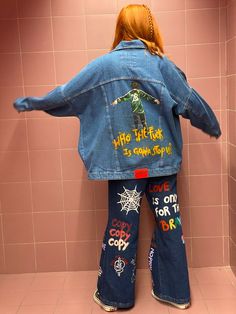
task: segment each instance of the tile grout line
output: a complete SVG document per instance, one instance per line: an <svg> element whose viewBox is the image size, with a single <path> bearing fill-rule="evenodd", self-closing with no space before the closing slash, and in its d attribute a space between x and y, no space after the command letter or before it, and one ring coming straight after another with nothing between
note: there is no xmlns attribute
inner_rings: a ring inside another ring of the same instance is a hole
<svg viewBox="0 0 236 314"><path fill-rule="evenodd" d="M216 11L218 7L212 7L192 8L187 8L186 6L186 10L189 11L205 11L209 10L212 11ZM156 11L153 9L151 10L155 13L176 13L183 12L184 14L185 9L183 8L184 9L166 10L160 10ZM19 20L23 20L42 19L48 19L50 18L50 14L49 16L39 16L23 17L19 17ZM53 18L59 18L57 19L64 18L76 18L80 17L84 15L84 13L80 13L82 14L72 15L54 15ZM103 13L89 13L85 12L87 16L99 16L116 15L117 12ZM0 21L5 20L13 20L16 18L0 18ZM224 7L223 7L221 8L226 8Z"/></svg>
<svg viewBox="0 0 236 314"><path fill-rule="evenodd" d="M96 254L96 258L97 270L99 266L99 260L98 243L98 223L97 225L98 219L98 215L96 207L95 198L95 191L94 182L92 185L92 196L93 202L94 216L96 221L95 228L95 236ZM84 9L84 16L85 34L85 43L86 59L88 63L88 45L87 28L87 17L88 15L85 8ZM117 3L118 0L116 0Z"/></svg>
<svg viewBox="0 0 236 314"><path fill-rule="evenodd" d="M88 52L99 51L104 51L108 53L110 51L110 47L104 47L102 48L98 48L78 49L74 49L60 50L62 49L56 50L40 50L34 51L36 50L28 51L21 51L22 55L25 54L25 55L30 54L43 54L56 52L58 53L83 52L90 51ZM222 44L225 42L221 41L217 41L215 42L207 42L195 43L187 44L189 43L171 44L166 44L167 50L169 49L167 48L180 47L188 47L205 46L209 45L209 46L213 45L217 46L220 42ZM5 52L0 52L0 56L3 55L17 55L21 52L17 51L7 51ZM231 39L227 40L226 43L236 38L236 36Z"/></svg>
<svg viewBox="0 0 236 314"><path fill-rule="evenodd" d="M190 145L189 147L190 139L190 131L189 127L190 127L189 123L187 123L187 154L188 162L187 173L188 181L187 179L188 189L188 204L190 201L190 182L189 178L190 172ZM188 67L187 48L187 44L186 46L187 38L187 0L185 0L185 12L184 16L185 20L184 19L185 31L184 35L185 41L185 61L186 75L188 78ZM192 264L193 256L193 244L192 237L190 237L190 264ZM190 235L192 235L192 220L191 213L188 206L189 219L190 229Z"/></svg>
<svg viewBox="0 0 236 314"><path fill-rule="evenodd" d="M31 213L33 237L34 255L34 266L36 271L37 269L36 247L35 234L34 216L33 211L34 207L33 200L33 196L32 177L32 172L30 160L29 138L29 136L28 123L26 115L24 112L24 117L26 129L26 133L27 153L28 163L29 179L30 193ZM18 36L19 39L20 57L21 74L22 82L23 94L25 97L25 85L23 67L22 48L21 36L20 32L20 28L19 11L18 0L16 3L17 15L17 19L16 17L17 22Z"/></svg>
<svg viewBox="0 0 236 314"><path fill-rule="evenodd" d="M37 51L33 50L31 51L21 51L22 55L26 54L41 54L57 52L58 53L68 53L73 52L71 53L80 52L84 52L88 51L90 52L99 51L103 51L108 53L110 49L109 47L104 47L102 48L95 48L81 49L77 49L57 50L43 50ZM166 44L166 46L168 51L168 48L179 47L191 47L213 45L224 44L225 42L223 41L219 41L215 42L209 42L195 43L187 44L189 43L171 44ZM17 55L21 52L17 51L7 51L5 52L0 52L0 56L3 55ZM227 44L230 41L234 40L236 37L235 35L234 37L226 41ZM13 87L11 86L1 86L4 87ZM45 86L42 84L40 85L36 85L39 86ZM53 84L49 84L47 85L51 85ZM198 77L195 78L199 78L199 75ZM205 77L206 76L202 77L205 78ZM213 76L216 77L218 76ZM188 77L191 78L193 77ZM29 85L24 85L27 86Z"/></svg>
<svg viewBox="0 0 236 314"><path fill-rule="evenodd" d="M66 220L65 201L64 189L63 178L62 159L61 140L60 127L60 123L61 119L59 118L57 121L58 135L59 147L58 152L59 150L60 168L60 178L62 198L62 206L63 218L64 232L64 236L65 256L65 263L66 271L68 268L68 256L67 251L68 251L67 247L66 234ZM54 32L53 26L52 11L52 0L50 0L50 18L51 30L52 48L54 74L54 82L57 87L57 75L56 68L55 51Z"/></svg>
<svg viewBox="0 0 236 314"><path fill-rule="evenodd" d="M221 153L221 204L222 202L221 209L221 220L222 234L222 250L223 250L222 255L222 259L223 265L225 262L225 243L223 235L224 235L224 208L223 204L224 202L223 183L223 143L224 142L220 141ZM220 109L222 110L222 56L221 45L219 42L219 70L221 77L219 82L220 84L220 88L219 92L220 96ZM219 27L218 32L219 30L219 37L221 36L222 22L221 13L220 0L218 0L219 7L218 9ZM222 124L222 112L221 110L220 112L220 120Z"/></svg>
<svg viewBox="0 0 236 314"><path fill-rule="evenodd" d="M31 210L26 213L31 213L32 225L33 237L34 257L34 262L35 272L37 269L36 248L35 237L35 228L34 221L33 209L34 207L33 202L33 198L32 177L32 171L30 161L29 145L28 126L26 114L24 112L24 117L25 118L21 119L25 121L26 131L27 152L28 162L29 179L30 180L25 182L29 182L30 190L30 198ZM22 48L21 38L20 31L19 10L18 1L16 1L17 18L16 16L18 34L19 44L20 52L19 50L20 56L20 60L22 84L23 94L25 97L25 85L23 69ZM26 296L25 294L24 296L18 307L17 313L19 312L24 300ZM35 277L35 273L30 284L31 285L33 284L32 283ZM25 245L22 243L18 243L18 245ZM33 243L29 243L27 244L31 244Z"/></svg>

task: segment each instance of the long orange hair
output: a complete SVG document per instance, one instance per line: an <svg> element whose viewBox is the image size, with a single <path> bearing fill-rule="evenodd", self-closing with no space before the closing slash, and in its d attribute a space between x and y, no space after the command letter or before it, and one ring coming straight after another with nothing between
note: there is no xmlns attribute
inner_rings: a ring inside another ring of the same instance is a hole
<svg viewBox="0 0 236 314"><path fill-rule="evenodd" d="M139 39L144 43L151 54L155 54L161 56L164 54L163 41L162 37L160 33L159 28L157 24L153 15L147 5L142 5L132 4L126 6L122 8L118 16L116 24L115 37L111 49L114 49L122 40L126 40Z"/></svg>

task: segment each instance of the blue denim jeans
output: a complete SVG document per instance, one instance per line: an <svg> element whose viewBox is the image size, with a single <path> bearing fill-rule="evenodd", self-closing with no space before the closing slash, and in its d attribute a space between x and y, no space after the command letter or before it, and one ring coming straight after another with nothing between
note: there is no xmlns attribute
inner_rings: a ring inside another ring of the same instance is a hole
<svg viewBox="0 0 236 314"><path fill-rule="evenodd" d="M190 290L187 263L185 244L182 232L181 220L177 196L176 185L176 174L171 176L148 178L144 179L118 180L112 180L108 182L109 190L109 211L107 227L105 231L100 262L100 266L97 286L100 298L103 303L121 308L128 308L134 306L135 294L136 256L138 237L140 209L142 198L145 193L151 209L155 217L156 225L152 239L148 258L148 262L152 277L152 282L154 293L162 299L181 304L186 303L190 301Z"/></svg>

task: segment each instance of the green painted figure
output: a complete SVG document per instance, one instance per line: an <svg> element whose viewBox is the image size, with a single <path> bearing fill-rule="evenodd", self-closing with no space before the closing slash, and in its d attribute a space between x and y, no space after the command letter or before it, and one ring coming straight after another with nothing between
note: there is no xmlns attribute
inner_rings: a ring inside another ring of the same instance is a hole
<svg viewBox="0 0 236 314"><path fill-rule="evenodd" d="M134 120L135 128L139 128L140 123L144 129L145 126L147 128L146 118L144 108L142 103L141 98L151 101L156 104L160 104L160 101L152 96L146 93L140 89L138 89L139 86L137 82L132 82L131 84L132 90L129 91L129 92L113 101L111 105L115 105L121 102L126 101L130 101Z"/></svg>

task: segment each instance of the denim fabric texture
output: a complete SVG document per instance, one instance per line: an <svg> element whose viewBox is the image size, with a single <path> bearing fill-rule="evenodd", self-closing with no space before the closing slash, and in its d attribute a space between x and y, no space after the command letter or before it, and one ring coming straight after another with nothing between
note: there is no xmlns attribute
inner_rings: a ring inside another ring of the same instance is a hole
<svg viewBox="0 0 236 314"><path fill-rule="evenodd" d="M108 184L109 186L109 212L108 221L103 241L98 281L97 286L100 300L105 304L115 306L119 308L128 308L134 306L135 300L135 282L140 211L140 207L143 195L146 194L147 200L155 218L156 225L150 246L150 250L147 259L151 272L153 289L155 294L162 299L180 304L184 304L190 302L190 289L185 244L182 231L180 212L176 188L176 174L171 176L157 177L142 179L120 180L110 180Z"/></svg>
<svg viewBox="0 0 236 314"><path fill-rule="evenodd" d="M143 178L176 174L180 169L182 158L182 137L179 116L189 119L192 125L217 138L222 134L218 122L212 110L203 98L189 85L183 72L171 61L165 56L161 57L150 54L143 42L139 40L121 41L117 47L108 53L92 61L67 83L54 89L43 97L21 97L15 100L14 106L18 111L43 110L51 115L60 117L71 116L80 118L80 134L78 150L87 170L89 179L109 180Z"/></svg>

